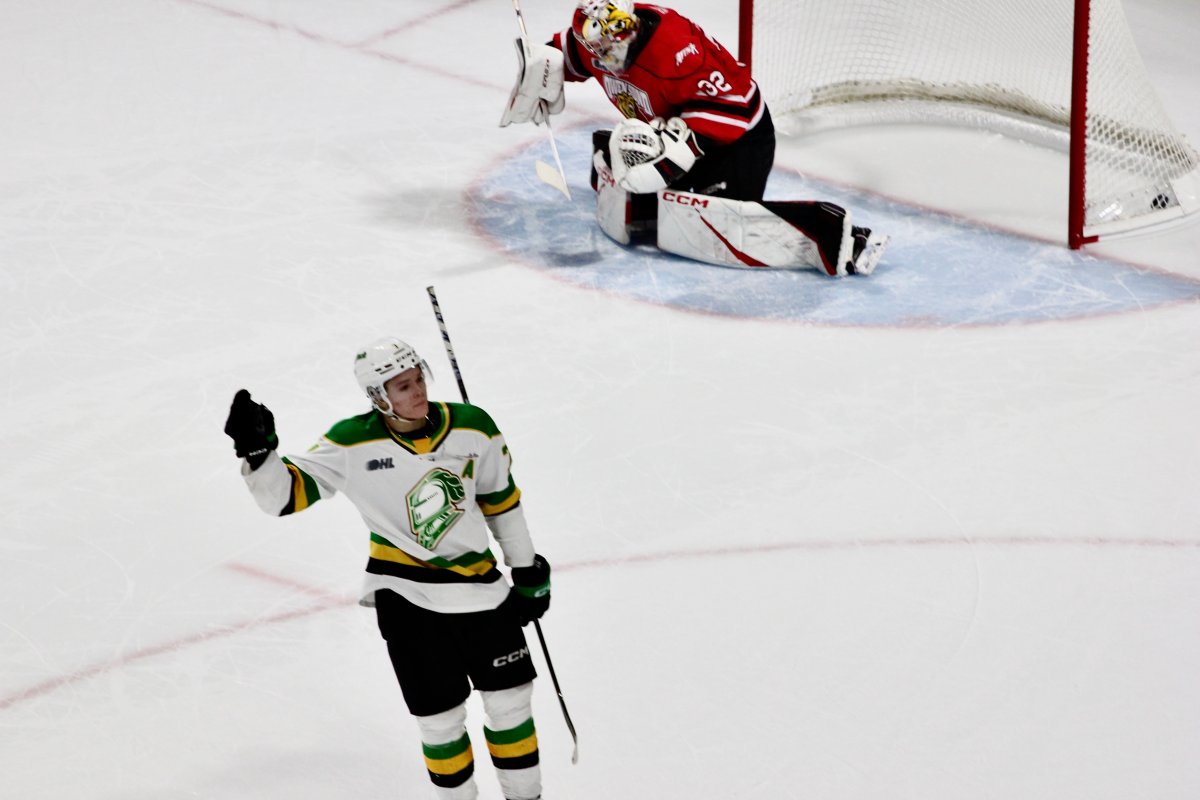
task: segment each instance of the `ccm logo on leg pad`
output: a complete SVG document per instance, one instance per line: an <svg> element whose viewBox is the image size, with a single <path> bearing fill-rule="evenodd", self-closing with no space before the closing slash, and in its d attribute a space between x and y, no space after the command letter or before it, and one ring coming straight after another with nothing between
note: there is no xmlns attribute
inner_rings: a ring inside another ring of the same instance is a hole
<svg viewBox="0 0 1200 800"><path fill-rule="evenodd" d="M682 193L670 191L663 191L661 197L664 202L696 207L707 207L709 203L708 199L705 197L688 193Z"/></svg>

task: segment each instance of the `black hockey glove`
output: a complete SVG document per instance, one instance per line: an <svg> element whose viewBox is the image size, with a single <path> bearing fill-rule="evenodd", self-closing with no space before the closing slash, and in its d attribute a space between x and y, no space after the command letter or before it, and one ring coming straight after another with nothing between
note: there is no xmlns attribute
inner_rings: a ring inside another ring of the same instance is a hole
<svg viewBox="0 0 1200 800"><path fill-rule="evenodd" d="M513 568L511 574L513 586L505 603L523 628L531 621L539 619L546 613L550 604L550 566L544 557L535 554L533 566Z"/></svg>
<svg viewBox="0 0 1200 800"><path fill-rule="evenodd" d="M252 470L257 469L266 459L269 451L276 449L278 442L272 413L267 407L252 400L249 392L243 388L235 394L224 430L234 441L235 451L238 456L246 459Z"/></svg>

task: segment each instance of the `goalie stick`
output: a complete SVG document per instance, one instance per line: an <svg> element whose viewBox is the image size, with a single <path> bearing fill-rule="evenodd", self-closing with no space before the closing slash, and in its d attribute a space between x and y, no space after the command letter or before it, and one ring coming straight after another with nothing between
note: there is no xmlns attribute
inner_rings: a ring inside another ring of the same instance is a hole
<svg viewBox="0 0 1200 800"><path fill-rule="evenodd" d="M426 287L447 355L458 386L463 403L469 403L466 389L434 287L431 285ZM533 621L547 667L551 677L566 724L573 741L572 764L578 763L578 737L563 696L550 656L539 620L535 619ZM514 7L518 1L514 0Z"/></svg>
<svg viewBox="0 0 1200 800"><path fill-rule="evenodd" d="M565 195L568 200L572 199L552 128L550 120L550 115L547 109L545 121L549 142L557 170L540 160L536 161L535 166L538 178L547 184L557 189ZM527 64L530 56L527 30L519 0L511 0L517 19L520 32L521 44Z"/></svg>

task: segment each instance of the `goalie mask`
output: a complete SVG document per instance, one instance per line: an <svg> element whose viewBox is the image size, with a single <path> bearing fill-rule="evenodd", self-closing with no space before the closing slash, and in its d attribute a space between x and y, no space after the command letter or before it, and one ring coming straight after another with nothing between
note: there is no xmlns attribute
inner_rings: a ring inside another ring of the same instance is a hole
<svg viewBox="0 0 1200 800"><path fill-rule="evenodd" d="M577 41L605 67L615 73L625 69L630 47L636 37L639 21L634 12L634 0L580 0L573 19L572 30Z"/></svg>
<svg viewBox="0 0 1200 800"><path fill-rule="evenodd" d="M431 373L427 364L410 345L395 337L385 337L369 344L357 353L354 365L355 377L375 408L388 417L399 418L387 396L384 386L391 379L414 367L420 368L426 379L431 379Z"/></svg>

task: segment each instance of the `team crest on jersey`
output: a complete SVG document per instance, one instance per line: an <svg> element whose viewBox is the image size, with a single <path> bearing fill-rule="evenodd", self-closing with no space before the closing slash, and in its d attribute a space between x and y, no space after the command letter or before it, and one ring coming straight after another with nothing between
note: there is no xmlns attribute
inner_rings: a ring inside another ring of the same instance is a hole
<svg viewBox="0 0 1200 800"><path fill-rule="evenodd" d="M466 497L466 491L460 478L443 467L429 471L406 496L406 501L411 529L418 544L431 551L459 520L466 511L457 506Z"/></svg>
<svg viewBox="0 0 1200 800"><path fill-rule="evenodd" d="M645 118L649 119L655 116L647 93L643 90L622 79L606 74L603 81L604 88L608 96L626 118L632 119L638 116L638 109L642 111Z"/></svg>

